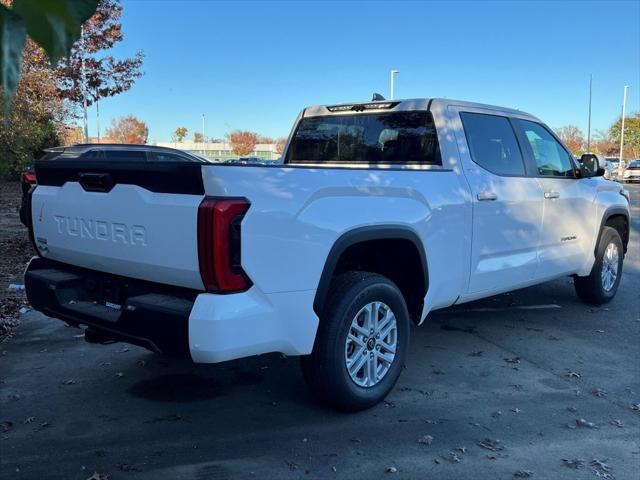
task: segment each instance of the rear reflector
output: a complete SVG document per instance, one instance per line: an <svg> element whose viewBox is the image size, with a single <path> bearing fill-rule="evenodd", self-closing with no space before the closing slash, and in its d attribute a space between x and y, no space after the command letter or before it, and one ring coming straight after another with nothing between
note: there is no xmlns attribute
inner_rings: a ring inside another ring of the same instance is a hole
<svg viewBox="0 0 640 480"><path fill-rule="evenodd" d="M198 211L198 245L199 267L201 276L205 289L212 292L231 292L244 290L250 286L250 281L241 267L240 249L241 245L240 225L243 217L250 205L246 199L238 199L205 197L200 204Z"/></svg>

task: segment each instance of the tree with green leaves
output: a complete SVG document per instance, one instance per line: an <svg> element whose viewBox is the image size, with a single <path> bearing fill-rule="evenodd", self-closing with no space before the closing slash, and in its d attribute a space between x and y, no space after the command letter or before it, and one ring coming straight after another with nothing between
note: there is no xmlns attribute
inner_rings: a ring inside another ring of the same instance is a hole
<svg viewBox="0 0 640 480"><path fill-rule="evenodd" d="M625 117L624 134L624 145L623 158L626 162L640 158L640 112L636 112L630 116ZM609 132L612 139L619 148L620 144L621 128L621 118L619 118L610 128Z"/></svg>
<svg viewBox="0 0 640 480"><path fill-rule="evenodd" d="M176 142L180 143L181 142L186 138L188 133L188 129L185 127L179 127L173 132L172 137L172 139L174 143Z"/></svg>
<svg viewBox="0 0 640 480"><path fill-rule="evenodd" d="M194 142L197 143L204 143L205 139L203 134L200 132L195 132L194 135Z"/></svg>

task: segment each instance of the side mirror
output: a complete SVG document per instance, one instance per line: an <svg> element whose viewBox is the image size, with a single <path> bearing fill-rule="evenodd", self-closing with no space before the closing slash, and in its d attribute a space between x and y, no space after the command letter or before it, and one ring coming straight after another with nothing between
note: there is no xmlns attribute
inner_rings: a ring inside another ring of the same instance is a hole
<svg viewBox="0 0 640 480"><path fill-rule="evenodd" d="M603 176L606 170L606 162L605 158L600 155L587 153L581 156L580 161L581 167L580 169L582 177L588 177Z"/></svg>

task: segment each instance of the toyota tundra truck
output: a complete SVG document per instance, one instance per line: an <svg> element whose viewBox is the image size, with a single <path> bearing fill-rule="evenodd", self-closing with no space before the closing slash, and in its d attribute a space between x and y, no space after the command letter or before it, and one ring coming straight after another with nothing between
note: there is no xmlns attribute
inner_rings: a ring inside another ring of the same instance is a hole
<svg viewBox="0 0 640 480"><path fill-rule="evenodd" d="M196 363L213 363L273 352L300 357L305 380L316 397L340 410L354 411L375 405L394 387L406 360L411 324L421 325L432 311L571 275L579 298L596 305L611 301L619 287L629 236L629 196L620 184L603 179L604 165L599 157L586 155L577 162L551 129L535 117L518 110L445 99L411 99L307 107L298 115L281 161L272 165L211 164L199 158L177 159L168 152L130 154L108 161L92 144L54 149L34 165L38 183L29 196L29 234L37 252L24 273L28 300L35 309L75 326L84 326L87 340L97 343L123 341L170 355L187 355Z"/></svg>

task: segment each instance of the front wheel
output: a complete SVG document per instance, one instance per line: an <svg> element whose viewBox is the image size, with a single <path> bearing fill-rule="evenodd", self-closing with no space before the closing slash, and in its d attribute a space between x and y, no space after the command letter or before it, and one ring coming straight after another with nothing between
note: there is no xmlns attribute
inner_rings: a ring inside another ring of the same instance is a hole
<svg viewBox="0 0 640 480"><path fill-rule="evenodd" d="M624 251L621 238L617 230L613 228L604 226L596 252L596 259L591 272L589 276L583 277L575 277L574 284L577 294L584 302L592 304L599 305L609 302L616 294L622 275Z"/></svg>
<svg viewBox="0 0 640 480"><path fill-rule="evenodd" d="M408 345L410 322L405 300L397 286L386 277L368 272L348 272L335 279L331 287L331 292L320 322L313 351L310 355L302 358L302 366L305 379L312 392L324 402L339 410L354 411L368 408L380 402L394 386L404 365Z"/></svg>

